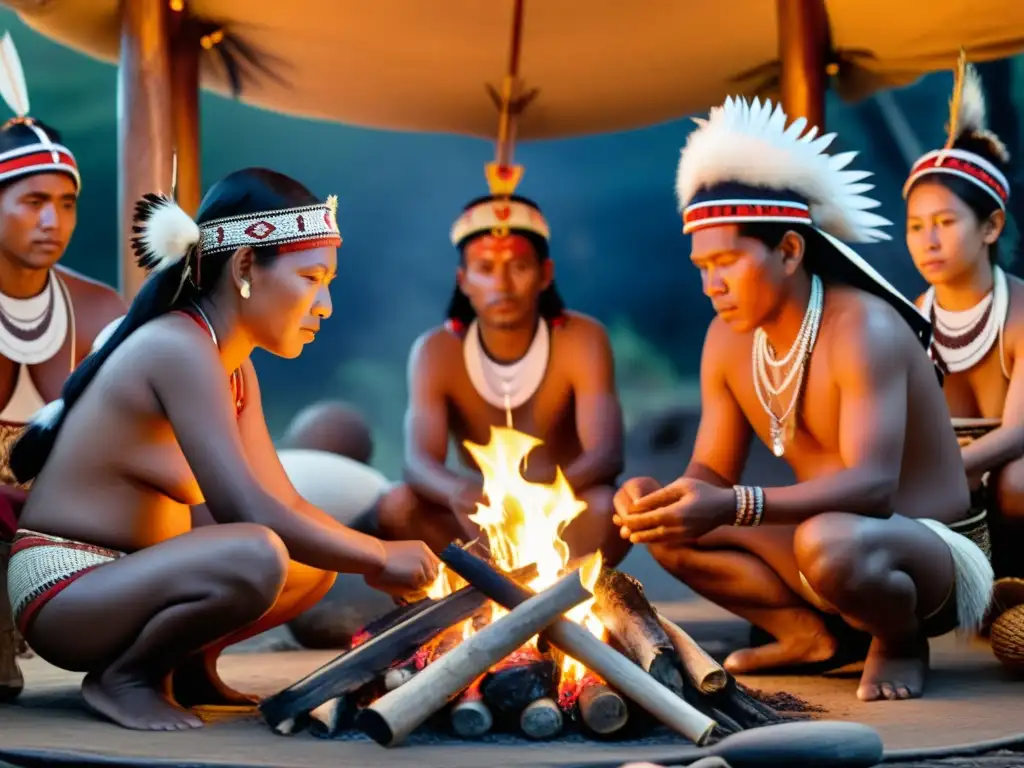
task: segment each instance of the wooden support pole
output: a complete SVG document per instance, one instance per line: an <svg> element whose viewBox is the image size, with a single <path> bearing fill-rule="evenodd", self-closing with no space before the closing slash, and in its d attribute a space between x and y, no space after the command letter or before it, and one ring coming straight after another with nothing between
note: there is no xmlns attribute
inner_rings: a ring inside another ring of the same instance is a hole
<svg viewBox="0 0 1024 768"><path fill-rule="evenodd" d="M141 287L145 274L135 263L130 243L132 220L136 200L148 191L170 191L173 141L170 75L170 44L168 30L169 0L121 0L121 54L118 79L118 182L120 278L120 291L129 302Z"/></svg>
<svg viewBox="0 0 1024 768"><path fill-rule="evenodd" d="M172 146L177 155L177 200L182 209L191 216L195 216L202 196L199 98L200 80L200 37L195 24L187 14L187 5L182 3L180 12L171 11L171 48L170 71L172 136Z"/></svg>
<svg viewBox="0 0 1024 768"><path fill-rule="evenodd" d="M823 0L776 0L777 6L779 58L781 65L780 85L782 105L790 120L803 116L810 125L818 126L820 133L825 131L825 108L826 72L829 36L827 14Z"/></svg>

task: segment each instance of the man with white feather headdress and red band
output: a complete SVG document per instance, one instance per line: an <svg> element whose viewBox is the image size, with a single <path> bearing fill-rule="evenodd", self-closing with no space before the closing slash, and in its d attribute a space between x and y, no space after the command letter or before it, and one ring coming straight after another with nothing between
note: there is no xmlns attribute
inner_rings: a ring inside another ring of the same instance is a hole
<svg viewBox="0 0 1024 768"><path fill-rule="evenodd" d="M955 424L962 437L964 463L979 514L987 514L993 530L993 567L998 576L1024 576L1019 554L1024 528L1024 367L1016 364L1024 355L1024 282L1002 270L1000 255L1014 253L1007 230L1010 193L1008 152L1000 139L985 128L985 102L979 76L962 55L957 69L946 143L940 148L927 152L915 162L902 190L907 203L906 243L917 268L930 286L917 302L934 327L930 353L944 375L943 388Z"/></svg>
<svg viewBox="0 0 1024 768"><path fill-rule="evenodd" d="M30 104L20 60L9 33L0 40L0 93L15 115L0 127L0 596L3 592L8 547L27 488L15 480L8 465L9 450L35 412L58 396L67 377L87 355L98 333L126 310L123 301L114 290L58 265L74 232L81 180L76 160L55 130L29 115ZM19 693L23 684L14 659L14 648L23 646L13 627L5 598L0 597L0 702Z"/></svg>
<svg viewBox="0 0 1024 768"><path fill-rule="evenodd" d="M630 479L615 498L622 535L647 544L660 563L701 594L749 620L772 637L771 643L734 652L725 663L735 674L782 668L820 669L850 661L831 627L850 627L872 636L858 695L863 700L911 698L923 693L929 638L957 627L968 632L980 624L993 587L984 520L971 519L969 495L958 446L932 363L925 351L929 338L928 319L841 240L868 242L886 238L878 228L890 222L871 212L869 173L848 169L855 153L825 154L835 135L820 136L801 119L793 121L769 102L730 99L700 122L683 149L676 180L685 233L692 236L691 258L717 314L706 336L701 367L702 415L691 463L682 477L662 488L650 478ZM739 484L750 439L755 434L792 467L797 484L765 489Z"/></svg>

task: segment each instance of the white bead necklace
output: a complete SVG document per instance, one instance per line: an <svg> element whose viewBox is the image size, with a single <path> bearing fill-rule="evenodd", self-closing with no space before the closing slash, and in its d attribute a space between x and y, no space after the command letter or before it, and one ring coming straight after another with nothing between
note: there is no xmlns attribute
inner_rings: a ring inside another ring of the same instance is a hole
<svg viewBox="0 0 1024 768"><path fill-rule="evenodd" d="M798 334L785 357L780 360L775 359L775 351L762 328L756 328L752 349L752 360L754 387L761 405L770 418L770 433L772 452L779 458L784 454L786 437L784 425L790 421L801 391L806 369L806 365L814 346L819 329L822 314L824 289L820 277L812 275L810 299ZM776 416L770 402L794 384L789 404L780 417ZM768 368L778 369L792 363L780 386L773 383L775 369L770 374Z"/></svg>

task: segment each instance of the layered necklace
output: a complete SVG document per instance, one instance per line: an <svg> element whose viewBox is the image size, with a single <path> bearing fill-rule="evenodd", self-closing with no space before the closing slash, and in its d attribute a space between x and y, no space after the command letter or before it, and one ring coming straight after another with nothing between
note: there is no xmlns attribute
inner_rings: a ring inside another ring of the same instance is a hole
<svg viewBox="0 0 1024 768"><path fill-rule="evenodd" d="M943 309L935 299L935 287L929 288L924 301L924 309L931 319L933 327L933 336L929 351L933 360L945 374L962 372L975 366L987 355L997 340L1002 346L1002 336L1009 305L1009 291L1006 275L1000 267L993 265L993 288L975 305L967 310L955 311ZM1002 353L999 358L1005 370Z"/></svg>
<svg viewBox="0 0 1024 768"><path fill-rule="evenodd" d="M512 411L526 402L535 394L544 378L549 361L550 343L548 324L541 318L529 348L523 357L511 364L501 364L493 360L485 351L480 339L478 323L475 319L469 326L463 344L463 358L470 381L480 396L491 405L504 410L506 415L506 426L512 428Z"/></svg>
<svg viewBox="0 0 1024 768"><path fill-rule="evenodd" d="M32 365L41 363L49 359L60 350L67 336L71 320L69 308L71 304L63 283L51 268L44 290L35 296L27 299L13 298L0 293L0 354L17 364Z"/></svg>
<svg viewBox="0 0 1024 768"><path fill-rule="evenodd" d="M766 334L760 327L755 330L752 352L753 377L755 390L762 407L769 416L771 448L776 457L783 457L786 439L794 434L795 410L805 377L806 366L812 352L820 326L823 306L824 288L820 277L812 275L810 298L798 333L785 357L779 360ZM792 392L789 402L780 415L776 415L773 402L792 385ZM775 383L778 374L783 377L780 384Z"/></svg>

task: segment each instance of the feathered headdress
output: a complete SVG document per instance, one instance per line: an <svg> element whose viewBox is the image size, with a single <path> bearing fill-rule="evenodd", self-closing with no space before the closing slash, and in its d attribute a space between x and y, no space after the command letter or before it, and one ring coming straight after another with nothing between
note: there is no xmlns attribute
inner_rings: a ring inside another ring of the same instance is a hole
<svg viewBox="0 0 1024 768"><path fill-rule="evenodd" d="M961 50L954 76L954 87L950 102L950 115L946 126L947 138L943 148L928 152L916 161L904 185L903 192L904 199L916 181L923 176L937 173L957 176L975 184L991 195L1004 211L1009 198L1010 188L1008 179L998 165L1006 166L1011 158L1004 143L986 127L986 105L980 77L976 69L967 63L965 51ZM985 147L989 158L974 150L979 144ZM972 150L957 145L966 140L972 140Z"/></svg>
<svg viewBox="0 0 1024 768"><path fill-rule="evenodd" d="M830 252L821 255L819 266L831 276L878 295L895 307L925 342L930 332L927 320L918 309L844 242L873 242L892 239L880 229L892 222L872 211L880 203L864 194L875 187L865 182L872 172L849 169L857 152L825 153L837 134L818 135L818 127L807 128L807 121L800 116L787 127L788 118L781 107L770 102L732 97L710 111L708 118L695 120L699 127L689 135L677 168L676 191L686 235L706 227L757 222L803 225L819 234Z"/></svg>
<svg viewBox="0 0 1024 768"><path fill-rule="evenodd" d="M58 172L68 174L74 181L77 189L81 189L81 179L75 158L68 149L49 135L42 125L29 116L30 102L21 60L10 33L6 31L0 41L0 96L15 115L0 126L0 133L4 134L0 156L0 183L39 173Z"/></svg>

